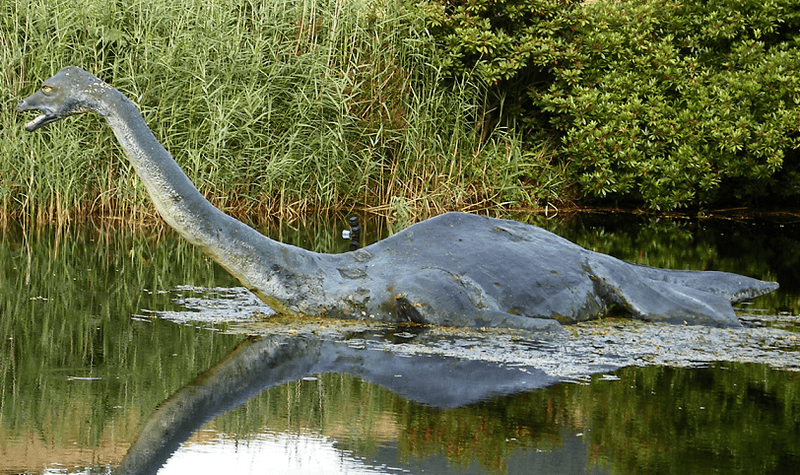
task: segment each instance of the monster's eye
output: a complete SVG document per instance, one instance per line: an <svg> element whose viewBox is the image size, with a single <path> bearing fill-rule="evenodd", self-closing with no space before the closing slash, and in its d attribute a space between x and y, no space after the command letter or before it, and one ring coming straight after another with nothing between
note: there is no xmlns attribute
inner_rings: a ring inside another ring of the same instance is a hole
<svg viewBox="0 0 800 475"><path fill-rule="evenodd" d="M42 88L42 92L46 95L48 95L53 92L53 87L45 85Z"/></svg>

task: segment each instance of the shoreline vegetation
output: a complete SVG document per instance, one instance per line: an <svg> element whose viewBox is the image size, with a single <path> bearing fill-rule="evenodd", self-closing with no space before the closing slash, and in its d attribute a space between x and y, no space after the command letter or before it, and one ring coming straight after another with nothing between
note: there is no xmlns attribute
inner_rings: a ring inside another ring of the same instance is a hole
<svg viewBox="0 0 800 475"><path fill-rule="evenodd" d="M633 173L632 157L598 154L594 171L575 152L578 142L604 150L603 144L636 140L635 134L620 138L599 125L588 136L582 112L564 112L564 98L555 91L570 74L590 76L590 70L559 69L551 63L597 60L575 51L576 41L566 42L564 34L615 7L644 16L631 2L527 1L543 12L536 33L555 41L539 56L550 58L551 64L531 63L527 69L517 67L523 60L509 52L509 65L494 57L503 47L503 21L519 2L506 0L485 24L486 38L470 39L472 25L459 16L464 3L450 11L434 0L414 6L399 0L246 0L117 1L11 0L0 5L0 109L0 223L61 224L99 218L145 224L157 221L155 212L107 125L98 116L72 118L30 135L22 127L30 117L16 112L15 104L65 65L79 65L110 83L137 104L147 123L202 193L226 213L254 223L274 217L291 222L310 214L362 212L402 223L453 210L498 214L521 210L551 214L588 205L662 213L679 212L700 215L711 209L738 209L773 202L752 194L711 199L710 191L725 192L750 176L756 188L780 182L787 200L800 193L800 174L795 172L800 120L798 68L784 70L778 81L788 89L775 93L790 106L776 108L764 127L776 127L769 137L778 144L757 142L752 124L739 124L763 150L749 150L758 169L726 178L718 163L707 163L714 176L690 167L679 171L703 180L701 184L658 174L675 168L652 143L636 160L655 163ZM787 45L783 66L800 65L798 40L778 39ZM781 21L791 27L800 17L793 9ZM662 145L683 139L661 136ZM576 89L570 93L582 101L586 94ZM636 174L655 177L639 184ZM551 56L563 46L561 62ZM698 142L690 130L686 144ZM764 37L775 33L762 24ZM605 79L594 76L599 89Z"/></svg>
<svg viewBox="0 0 800 475"><path fill-rule="evenodd" d="M92 215L147 222L155 213L108 127L98 117L81 117L54 124L39 133L25 134L22 125L27 118L13 110L14 100L32 93L45 79L67 64L81 65L116 87L137 103L147 123L203 194L221 209L237 217L275 216L288 220L312 212L359 209L378 214L433 214L452 209L470 210L499 209L512 204L514 188L524 203L537 204L540 197L554 199L560 177L522 187L518 178L528 170L550 168L547 148L524 151L520 139L511 130L484 131L474 125L485 109L479 84L466 84L444 90L439 69L426 64L416 48L426 40L399 4L318 1L280 2L184 0L176 2L75 2L55 1L6 3L16 10L4 14L5 95L9 96L2 118L8 159L1 162L0 201L4 216L34 222L64 222Z"/></svg>

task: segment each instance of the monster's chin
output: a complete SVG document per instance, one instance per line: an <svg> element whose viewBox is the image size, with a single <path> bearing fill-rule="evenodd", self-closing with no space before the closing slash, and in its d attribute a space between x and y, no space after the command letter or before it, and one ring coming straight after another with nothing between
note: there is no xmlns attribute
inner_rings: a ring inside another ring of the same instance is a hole
<svg viewBox="0 0 800 475"><path fill-rule="evenodd" d="M51 116L46 114L42 114L25 124L25 130L29 132L33 132L39 128L58 120L58 116Z"/></svg>

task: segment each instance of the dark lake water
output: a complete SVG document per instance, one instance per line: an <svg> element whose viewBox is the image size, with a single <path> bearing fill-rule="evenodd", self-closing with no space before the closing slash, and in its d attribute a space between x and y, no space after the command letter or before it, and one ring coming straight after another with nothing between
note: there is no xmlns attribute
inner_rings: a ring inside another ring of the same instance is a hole
<svg viewBox="0 0 800 475"><path fill-rule="evenodd" d="M186 289L234 288L238 285L222 270L169 231L125 231L106 224L69 229L24 230L13 225L0 233L0 474L111 473L124 462L131 473L432 474L595 474L797 473L800 462L800 361L788 369L764 363L718 361L689 367L670 365L631 366L568 381L526 367L524 372L490 362L467 361L449 356L399 354L392 351L364 351L364 346L390 345L413 338L412 329L375 328L347 341L334 341L315 334L296 336L285 323L279 335L256 340L234 332L235 323L157 318L165 312L186 313ZM772 324L771 316L781 316L786 331L799 330L792 317L800 315L800 226L789 220L674 220L597 213L565 218L523 217L587 247L638 263L663 267L731 271L781 283L781 290L743 307L752 328ZM339 238L344 220L264 229L275 238L322 252L345 252L347 244ZM386 230L375 221L365 222L370 239Z"/></svg>

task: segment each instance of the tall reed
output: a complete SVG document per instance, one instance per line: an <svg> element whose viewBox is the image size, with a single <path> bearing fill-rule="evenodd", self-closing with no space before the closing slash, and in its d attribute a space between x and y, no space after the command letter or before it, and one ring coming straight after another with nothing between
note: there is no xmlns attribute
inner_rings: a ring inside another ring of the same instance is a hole
<svg viewBox="0 0 800 475"><path fill-rule="evenodd" d="M387 214L396 213L396 203L404 203L413 210L482 209L513 204L536 205L554 189L554 182L530 177L526 170L547 165L546 155L524 153L520 138L505 130L486 132L480 128L486 93L477 83L445 87L438 72L427 59L431 41L400 0L181 0L71 1L63 0L8 0L0 5L1 108L0 204L4 219L23 216L30 221L64 221L91 214L143 219L154 213L109 130L95 118L72 119L31 135L21 132L25 119L13 111L14 104L66 64L77 64L111 83L138 104L148 124L203 193L228 212L256 219L269 213L288 218L310 210L364 208Z"/></svg>

